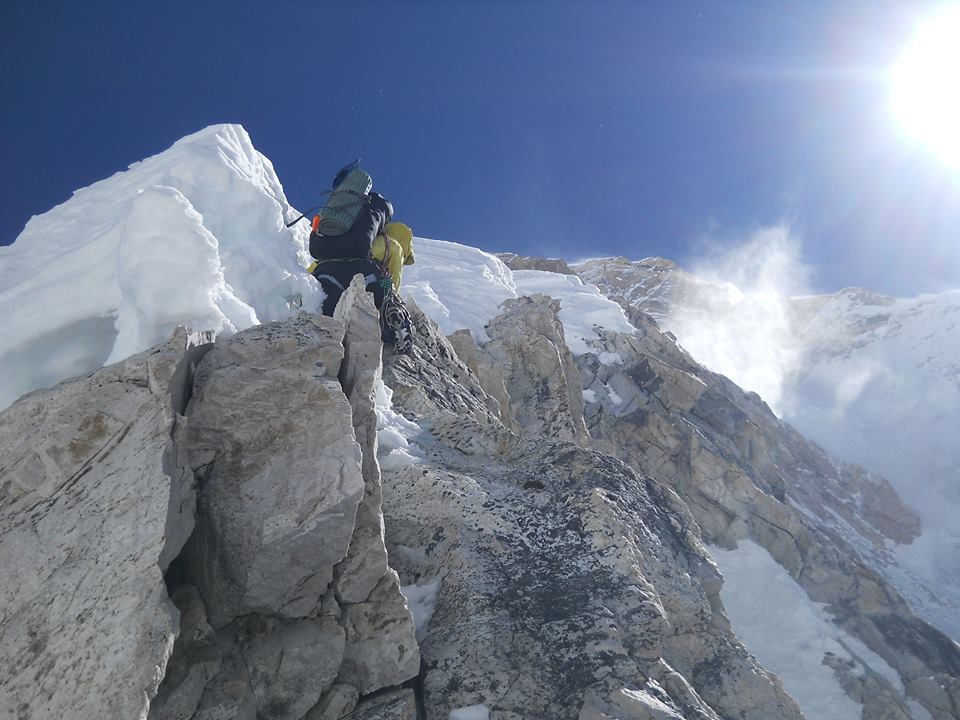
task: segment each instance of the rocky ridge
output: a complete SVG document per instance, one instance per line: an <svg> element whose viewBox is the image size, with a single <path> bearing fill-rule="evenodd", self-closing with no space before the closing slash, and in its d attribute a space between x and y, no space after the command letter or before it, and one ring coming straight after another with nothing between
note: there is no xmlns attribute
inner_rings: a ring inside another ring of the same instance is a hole
<svg viewBox="0 0 960 720"><path fill-rule="evenodd" d="M49 390L31 393L0 416L0 666L17 669L0 677L0 708L17 720L55 716L190 718L383 718L444 720L461 707L487 718L798 719L804 715L777 678L764 670L732 633L719 593L723 580L703 541L729 547L748 537L762 545L841 623L898 671L909 697L937 720L957 717L960 654L954 644L912 615L904 600L860 559L865 552L882 552L885 537L911 538L917 526L881 479L836 463L780 423L758 399L697 365L645 315L634 312L635 335L604 334L593 353L573 358L565 342L556 301L541 295L509 301L488 327L490 341L479 347L467 332L446 337L414 306L418 342L412 357L381 355L377 317L367 294L352 285L332 319L308 315L260 326L214 342L181 333L157 349ZM866 718L921 718L900 689L858 657L835 668ZM419 450L413 462L380 463L374 394L382 377ZM433 592L433 617L415 627L400 585ZM864 543L857 548L816 519L819 502L857 530Z"/></svg>
<svg viewBox="0 0 960 720"><path fill-rule="evenodd" d="M21 720L55 717L140 718L209 720L230 718L327 719L383 702L376 693L399 686L420 672L414 625L394 572L386 564L375 440L374 390L381 370L378 316L365 292L353 289L338 319L303 314L289 321L266 324L209 344L179 333L163 346L57 387L28 394L3 414L0 426L0 553L0 608L0 665L6 669L0 679L0 717Z"/></svg>

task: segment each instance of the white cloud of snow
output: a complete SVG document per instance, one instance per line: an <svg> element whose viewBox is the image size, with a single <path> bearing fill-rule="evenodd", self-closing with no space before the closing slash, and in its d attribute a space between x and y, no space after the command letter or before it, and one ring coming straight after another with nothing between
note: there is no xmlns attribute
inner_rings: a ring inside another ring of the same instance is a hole
<svg viewBox="0 0 960 720"><path fill-rule="evenodd" d="M702 245L700 258L693 263L691 271L704 286L695 303L681 303L673 306L664 324L677 335L682 345L701 363L733 380L746 389L756 391L777 413L782 412L785 379L800 365L801 353L796 341L793 314L789 301L790 296L806 292L810 270L802 263L800 242L785 224L758 230L743 243L736 246Z"/></svg>
<svg viewBox="0 0 960 720"><path fill-rule="evenodd" d="M960 476L958 472L960 417L960 290L910 298L892 298L852 287L828 296L807 293L809 271L802 261L800 242L786 224L760 231L732 250L708 245L690 266L692 273L671 289L669 314L661 322L698 361L760 395L778 415L840 460L859 464L888 479L904 501L921 516L924 536L897 550L898 566L887 571L922 616L958 638L960 597Z"/></svg>

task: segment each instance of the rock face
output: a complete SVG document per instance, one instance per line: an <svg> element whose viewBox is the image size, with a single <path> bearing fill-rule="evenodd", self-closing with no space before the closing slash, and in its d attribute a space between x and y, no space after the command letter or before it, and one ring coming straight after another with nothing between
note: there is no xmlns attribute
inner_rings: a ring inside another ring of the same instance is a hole
<svg viewBox="0 0 960 720"><path fill-rule="evenodd" d="M258 613L294 618L306 617L333 580L333 567L347 554L364 485L361 473L361 450L352 433L350 406L337 379L343 353L338 325L302 319L284 324L258 326L217 344L198 367L195 393L189 407L188 453L199 483L199 514L203 518L189 544L185 557L191 575L206 602L213 626L220 628L238 617ZM272 349L265 358L263 347ZM320 424L317 414L328 419Z"/></svg>
<svg viewBox="0 0 960 720"><path fill-rule="evenodd" d="M572 268L584 281L596 284L610 299L652 315L664 330L672 331L697 360L762 394L782 418L835 457L861 465L886 479L923 521L923 537L912 547L903 548L894 562L875 566L906 596L918 614L960 640L960 518L956 467L960 462L960 357L960 290L908 298L889 297L858 288L848 288L832 294L777 297L732 284L698 277L659 257L632 262L623 257L587 261ZM863 496L874 503L867 511L897 518L901 503L882 491ZM904 545L904 535L896 532L888 537Z"/></svg>
<svg viewBox="0 0 960 720"><path fill-rule="evenodd" d="M224 658L221 670L206 687L192 718L244 717L298 719L345 696L353 703L366 694L402 683L419 673L419 657L412 620L394 573L389 570L383 538L374 395L381 364L378 316L362 285L353 285L341 300L336 319L304 315L293 320L258 327L219 342L198 367L194 394L189 407L188 452L199 482L198 525L183 554L180 582L197 584Z"/></svg>
<svg viewBox="0 0 960 720"><path fill-rule="evenodd" d="M179 332L168 344L58 387L28 394L0 417L0 717L27 720L56 717L143 717L161 679L178 630L177 612L164 587L163 573L193 530L192 475L175 443L183 431L175 384L189 381L181 366L196 339Z"/></svg>
<svg viewBox="0 0 960 720"><path fill-rule="evenodd" d="M261 718L298 720L332 705L347 713L368 694L399 685L418 674L420 663L413 622L384 549L373 398L381 364L377 313L368 294L358 285L347 291L337 319L306 315L258 327L199 347L182 332L163 346L81 379L24 397L3 415L0 427L0 480L2 484L0 666L17 670L0 674L0 718L83 717L189 719Z"/></svg>
<svg viewBox="0 0 960 720"><path fill-rule="evenodd" d="M501 421L512 430L524 434L586 443L589 437L583 421L583 403L579 373L565 341L563 327L558 318L559 302L542 294L505 301L502 306L507 311L493 320L486 328L491 341L478 348L469 334L458 333L450 340L465 359L487 392L496 399ZM519 306L550 306L547 312L510 312Z"/></svg>
<svg viewBox="0 0 960 720"><path fill-rule="evenodd" d="M539 419L520 436L488 413L459 414L451 408L477 405L475 379L452 354L430 321L415 312L419 338L429 338L411 358L393 357L384 373L398 409L431 430L426 461L384 472L385 513L391 556L405 584L440 582L436 608L421 645L424 662L424 708L427 719L445 719L452 710L484 704L493 718L686 717L801 718L799 710L775 679L760 668L730 632L719 602L720 574L703 549L693 517L673 491L609 456L579 446L540 434L543 428L575 428L570 403L557 402L567 391L526 394L524 411ZM538 368L560 368L554 347L546 341L556 319L556 303L542 296L510 304L502 324L532 328L514 341L513 352L531 354L524 363L505 366L502 387L528 387ZM448 377L447 394L433 398L415 390L437 375Z"/></svg>

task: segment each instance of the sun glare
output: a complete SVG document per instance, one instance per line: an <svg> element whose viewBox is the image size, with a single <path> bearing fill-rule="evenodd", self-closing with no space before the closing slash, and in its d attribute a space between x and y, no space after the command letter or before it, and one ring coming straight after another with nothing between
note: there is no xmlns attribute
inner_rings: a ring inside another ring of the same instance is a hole
<svg viewBox="0 0 960 720"><path fill-rule="evenodd" d="M960 5L953 6L921 25L910 41L891 73L893 110L906 130L913 136L928 145L941 157L955 167L960 168Z"/></svg>

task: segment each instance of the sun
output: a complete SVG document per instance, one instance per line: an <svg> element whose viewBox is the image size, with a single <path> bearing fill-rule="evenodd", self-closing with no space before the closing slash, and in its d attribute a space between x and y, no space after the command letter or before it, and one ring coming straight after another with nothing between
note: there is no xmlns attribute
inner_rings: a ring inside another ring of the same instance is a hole
<svg viewBox="0 0 960 720"><path fill-rule="evenodd" d="M893 111L907 132L928 146L945 161L960 169L960 4L950 7L921 25L913 36L891 73Z"/></svg>

